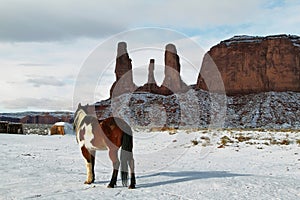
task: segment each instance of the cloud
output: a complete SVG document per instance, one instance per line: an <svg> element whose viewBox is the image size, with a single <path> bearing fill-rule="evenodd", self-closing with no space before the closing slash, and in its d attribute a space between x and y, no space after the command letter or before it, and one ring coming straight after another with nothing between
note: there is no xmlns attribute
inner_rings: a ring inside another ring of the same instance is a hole
<svg viewBox="0 0 300 200"><path fill-rule="evenodd" d="M35 87L48 86L52 86L61 87L65 85L65 83L64 81L57 78L53 76L43 76L39 77L32 77L27 79L26 82L33 85Z"/></svg>
<svg viewBox="0 0 300 200"><path fill-rule="evenodd" d="M43 67L46 66L44 67L50 66L54 66L50 64L40 63L20 63L19 66L32 67Z"/></svg>

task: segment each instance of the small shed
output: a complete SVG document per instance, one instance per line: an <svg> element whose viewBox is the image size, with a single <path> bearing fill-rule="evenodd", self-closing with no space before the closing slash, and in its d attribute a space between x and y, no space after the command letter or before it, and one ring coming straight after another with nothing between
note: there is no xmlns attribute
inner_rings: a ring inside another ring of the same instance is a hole
<svg viewBox="0 0 300 200"><path fill-rule="evenodd" d="M53 135L65 135L64 126L62 125L55 125L55 124L51 127L50 132L50 134Z"/></svg>
<svg viewBox="0 0 300 200"><path fill-rule="evenodd" d="M51 127L50 132L51 135L61 135L70 134L74 134L73 128L71 124L64 122L58 122L56 123Z"/></svg>

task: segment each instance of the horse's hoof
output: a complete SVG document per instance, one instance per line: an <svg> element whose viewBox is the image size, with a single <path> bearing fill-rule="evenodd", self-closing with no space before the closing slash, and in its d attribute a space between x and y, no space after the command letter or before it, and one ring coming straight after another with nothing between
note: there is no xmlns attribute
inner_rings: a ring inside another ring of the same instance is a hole
<svg viewBox="0 0 300 200"><path fill-rule="evenodd" d="M108 184L107 188L114 188L114 185Z"/></svg>
<svg viewBox="0 0 300 200"><path fill-rule="evenodd" d="M93 180L91 181L85 181L84 184L91 184L95 181Z"/></svg>
<svg viewBox="0 0 300 200"><path fill-rule="evenodd" d="M127 188L130 189L135 189L136 188L135 185L131 185Z"/></svg>

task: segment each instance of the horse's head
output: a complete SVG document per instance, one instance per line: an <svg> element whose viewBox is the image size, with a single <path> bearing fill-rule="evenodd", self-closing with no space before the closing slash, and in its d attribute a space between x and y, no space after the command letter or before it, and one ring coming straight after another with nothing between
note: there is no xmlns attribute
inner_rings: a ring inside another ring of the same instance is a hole
<svg viewBox="0 0 300 200"><path fill-rule="evenodd" d="M81 110L84 110L84 106L81 105L81 103L79 103L77 109L74 114L74 118L79 114L77 113Z"/></svg>
<svg viewBox="0 0 300 200"><path fill-rule="evenodd" d="M78 107L74 114L74 120L73 127L75 131L77 125L79 124L82 119L83 116L88 115L95 115L95 107L93 106L88 105L88 104L84 106L80 105L82 104L80 103L79 102Z"/></svg>
<svg viewBox="0 0 300 200"><path fill-rule="evenodd" d="M81 103L79 103L77 109L74 114L74 116L73 129L76 130L76 128L80 122L81 121L80 119L81 117L79 116L83 115L87 115L85 114L87 113L85 107L87 106L82 106Z"/></svg>

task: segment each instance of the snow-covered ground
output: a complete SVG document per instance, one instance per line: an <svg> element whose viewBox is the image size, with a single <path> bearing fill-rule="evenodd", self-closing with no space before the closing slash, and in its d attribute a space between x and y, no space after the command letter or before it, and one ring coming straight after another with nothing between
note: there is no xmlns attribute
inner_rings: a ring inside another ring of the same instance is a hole
<svg viewBox="0 0 300 200"><path fill-rule="evenodd" d="M134 156L136 161L137 187L134 191L120 186L122 185L118 179L118 187L113 189L106 188L111 176L112 168L106 151L96 153L96 182L91 185L84 185L85 175L85 165L74 136L72 135L58 136L20 135L0 134L1 157L0 162L0 199L156 199L300 199L300 193L300 132L269 132L241 131L234 130L220 131L197 130L193 131L177 131L174 135L167 132L153 132L134 130Z"/></svg>

